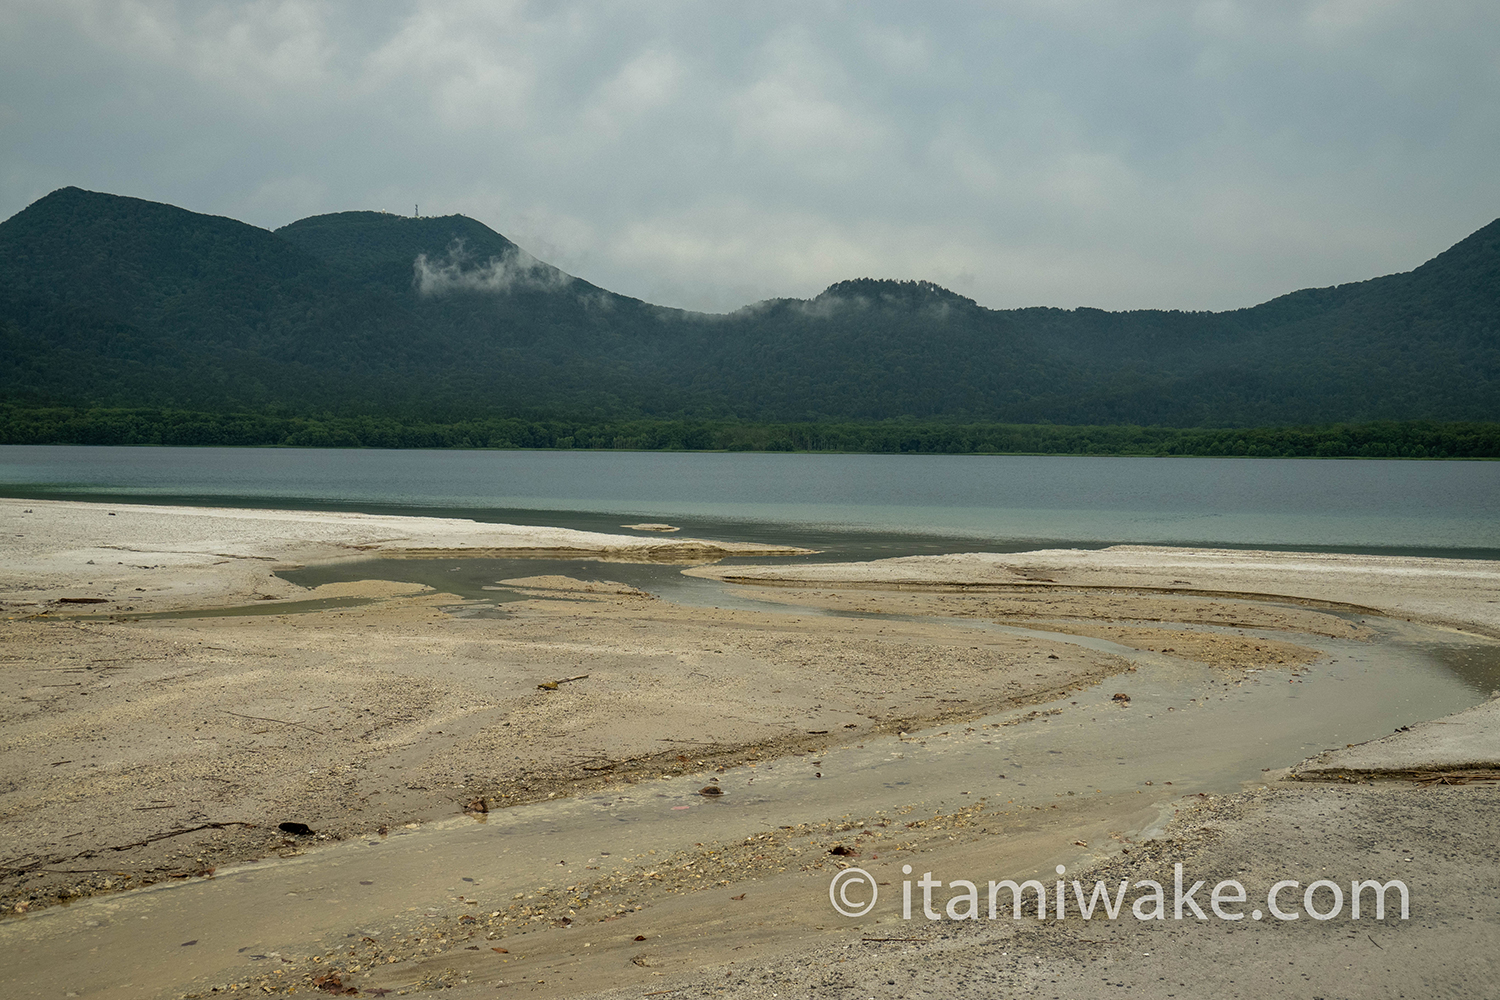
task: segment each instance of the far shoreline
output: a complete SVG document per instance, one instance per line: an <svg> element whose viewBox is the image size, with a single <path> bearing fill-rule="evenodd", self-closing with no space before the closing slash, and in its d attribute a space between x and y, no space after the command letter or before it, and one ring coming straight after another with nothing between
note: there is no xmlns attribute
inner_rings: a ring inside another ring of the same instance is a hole
<svg viewBox="0 0 1500 1000"><path fill-rule="evenodd" d="M491 414L439 419L413 414L351 413L276 414L142 407L53 406L0 403L0 443L165 446L242 446L404 449L744 452L839 454L937 454L990 456L1428 458L1482 460L1500 458L1500 421L1345 421L1324 424L1197 427L1116 424L1078 425L967 420L960 418L867 420L840 418L750 420L695 417L582 418L556 414L511 415Z"/></svg>
<svg viewBox="0 0 1500 1000"><path fill-rule="evenodd" d="M223 444L147 442L42 441L38 442L0 442L0 447L91 447L161 449L310 450L390 452L533 452L626 454L737 455L771 454L778 455L851 455L898 458L918 456L955 459L1001 457L1106 459L1190 459L1429 462L1500 462L1500 455L1450 456L1248 454L1101 451L1081 452L1047 451L980 451L958 452L914 451L867 451L855 449L660 448L595 446L579 447L546 446L528 447L499 445L405 446L265 443Z"/></svg>

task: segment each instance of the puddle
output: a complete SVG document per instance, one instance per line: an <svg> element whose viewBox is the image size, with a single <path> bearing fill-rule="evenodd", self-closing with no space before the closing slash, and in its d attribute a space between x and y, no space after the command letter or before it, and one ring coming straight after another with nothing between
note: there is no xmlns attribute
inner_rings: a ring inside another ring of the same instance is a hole
<svg viewBox="0 0 1500 1000"><path fill-rule="evenodd" d="M505 603L533 599L568 599L565 594L551 598L498 585L502 580L555 575L591 582L609 581L624 584L680 605L786 613L789 609L803 615L828 613L813 609L793 608L781 603L759 601L736 592L744 589L719 580L683 575L680 564L607 562L588 559L514 558L446 559L386 559L378 558L280 571L276 575L296 585L310 589L328 584L375 579L424 585L472 602L464 613L470 617L477 613L473 606L483 602L502 612Z"/></svg>

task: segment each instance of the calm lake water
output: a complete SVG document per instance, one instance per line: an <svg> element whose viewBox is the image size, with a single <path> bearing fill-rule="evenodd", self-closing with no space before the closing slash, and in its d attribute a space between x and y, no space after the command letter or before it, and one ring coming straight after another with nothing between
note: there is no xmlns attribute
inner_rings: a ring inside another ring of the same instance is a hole
<svg viewBox="0 0 1500 1000"><path fill-rule="evenodd" d="M844 557L965 549L1013 550L1058 545L1087 546L1144 543L1500 557L1500 463L1351 460L843 455L516 451L414 451L42 446L0 446L0 492L8 496L453 515L499 522L544 524L617 531L621 522L668 521L697 536L814 543Z"/></svg>

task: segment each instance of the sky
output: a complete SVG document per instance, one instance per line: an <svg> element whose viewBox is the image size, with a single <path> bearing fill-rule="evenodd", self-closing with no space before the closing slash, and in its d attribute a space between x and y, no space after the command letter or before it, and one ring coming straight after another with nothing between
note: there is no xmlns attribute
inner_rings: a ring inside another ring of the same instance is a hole
<svg viewBox="0 0 1500 1000"><path fill-rule="evenodd" d="M990 2L513 2L0 0L0 219L63 185L140 197L273 228L309 215L355 209L470 215L560 268L615 291L690 310L725 311L772 296L811 297L836 280L863 277L933 280L992 307L1236 309L1286 292L1411 269L1500 215L1500 4L1492 0L997 0Z"/></svg>

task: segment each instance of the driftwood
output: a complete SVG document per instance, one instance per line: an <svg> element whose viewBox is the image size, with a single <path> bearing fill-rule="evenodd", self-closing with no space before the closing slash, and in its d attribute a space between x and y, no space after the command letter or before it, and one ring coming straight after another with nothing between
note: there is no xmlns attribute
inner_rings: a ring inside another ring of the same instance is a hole
<svg viewBox="0 0 1500 1000"><path fill-rule="evenodd" d="M575 682L589 677L589 674L584 674L571 677L545 681L536 687L540 690L557 690L561 684Z"/></svg>
<svg viewBox="0 0 1500 1000"><path fill-rule="evenodd" d="M303 728L313 732L321 734L322 730L316 728L299 722L243 714L221 709L224 714L229 714L236 717L258 721L264 721Z"/></svg>

